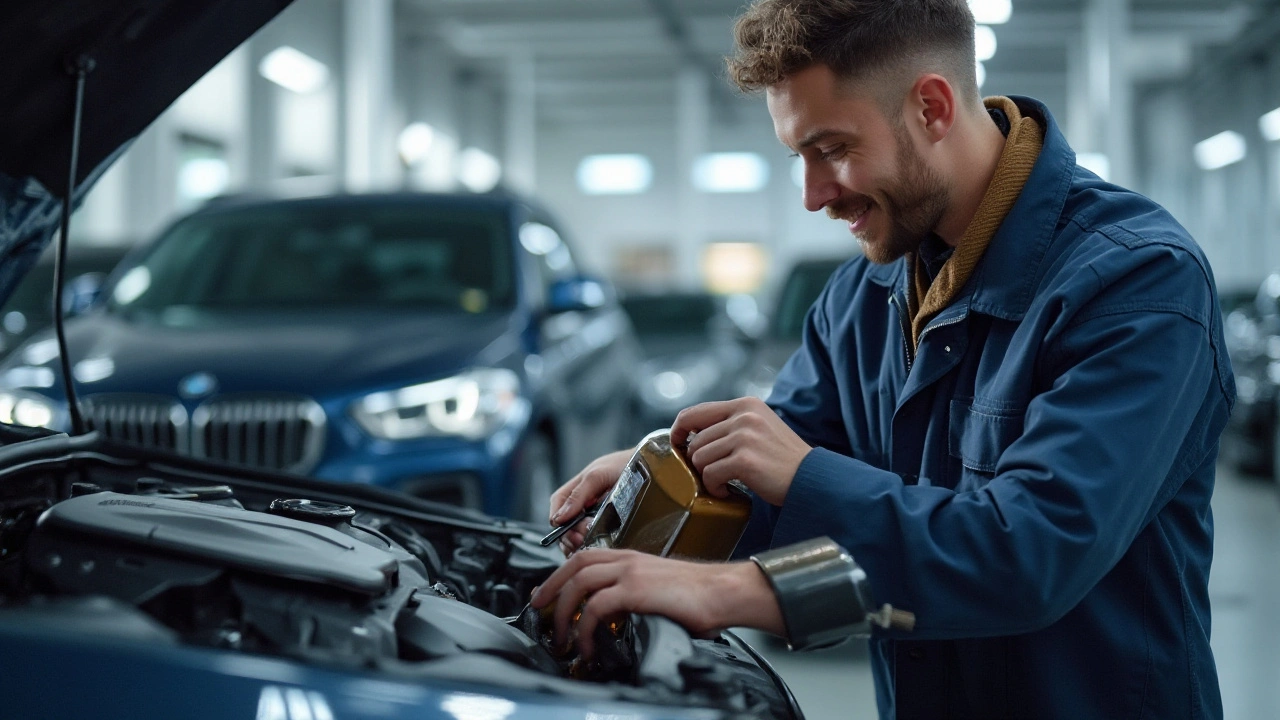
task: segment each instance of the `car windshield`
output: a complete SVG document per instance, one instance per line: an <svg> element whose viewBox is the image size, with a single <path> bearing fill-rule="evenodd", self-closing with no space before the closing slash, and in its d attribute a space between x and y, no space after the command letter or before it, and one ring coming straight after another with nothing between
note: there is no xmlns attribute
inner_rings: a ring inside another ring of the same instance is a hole
<svg viewBox="0 0 1280 720"><path fill-rule="evenodd" d="M639 296L623 299L622 304L630 318L637 334L642 338L684 335L706 335L709 330L708 324L718 312L716 298L710 295L665 295L661 296Z"/></svg>
<svg viewBox="0 0 1280 720"><path fill-rule="evenodd" d="M293 205L253 208L195 216L175 226L137 265L122 275L111 291L110 308L159 312L174 307L209 309L330 309L351 307L459 309L474 313L510 306L514 297L512 246L507 236L505 218L497 211L355 203L348 205Z"/></svg>
<svg viewBox="0 0 1280 720"><path fill-rule="evenodd" d="M788 277L779 297L776 314L773 320L773 336L777 338L797 341L801 340L806 313L821 293L831 275L840 266L841 261L807 262L796 266Z"/></svg>

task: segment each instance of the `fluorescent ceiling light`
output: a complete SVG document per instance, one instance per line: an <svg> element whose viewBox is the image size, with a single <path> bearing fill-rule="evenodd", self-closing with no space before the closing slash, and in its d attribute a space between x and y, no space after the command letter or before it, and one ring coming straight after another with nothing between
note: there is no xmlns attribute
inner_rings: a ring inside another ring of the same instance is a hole
<svg viewBox="0 0 1280 720"><path fill-rule="evenodd" d="M1082 152L1077 154L1077 164L1080 166L1093 172L1105 181L1110 179L1110 167L1109 158L1105 153Z"/></svg>
<svg viewBox="0 0 1280 720"><path fill-rule="evenodd" d="M1194 155L1197 163L1203 170L1213 170L1228 166L1241 160L1246 156L1247 149L1244 137L1235 131L1225 131L1196 144L1194 148Z"/></svg>
<svg viewBox="0 0 1280 720"><path fill-rule="evenodd" d="M1280 141L1280 107L1261 116L1259 120L1259 125L1261 133L1266 140L1271 141Z"/></svg>
<svg viewBox="0 0 1280 720"><path fill-rule="evenodd" d="M327 66L290 46L283 46L268 53L262 60L259 66L259 71L263 77L283 87L301 94L311 93L323 87L327 81L329 72Z"/></svg>
<svg viewBox="0 0 1280 720"><path fill-rule="evenodd" d="M488 192L496 186L501 176L501 166L497 159L488 153L477 148L472 147L463 150L459 157L459 180L470 190L474 192Z"/></svg>
<svg viewBox="0 0 1280 720"><path fill-rule="evenodd" d="M401 133L398 140L398 152L405 165L411 167L417 165L426 159L435 140L435 131L430 125L420 122L416 122L407 126Z"/></svg>
<svg viewBox="0 0 1280 720"><path fill-rule="evenodd" d="M1012 6L1011 0L969 0L969 7L974 16L976 23L985 25L1006 23L1011 18Z"/></svg>
<svg viewBox="0 0 1280 720"><path fill-rule="evenodd" d="M769 167L760 155L753 153L714 153L701 156L695 162L693 168L692 181L696 189L706 192L726 193L731 192L755 192L764 188L768 181Z"/></svg>
<svg viewBox="0 0 1280 720"><path fill-rule="evenodd" d="M986 70L983 62L979 61L976 65L976 83L979 88L982 88L985 83L986 77Z"/></svg>
<svg viewBox="0 0 1280 720"><path fill-rule="evenodd" d="M614 194L635 194L644 192L649 188L652 182L653 171L651 162L646 156L638 154L607 154L588 156L582 159L577 170L577 181L580 189L583 193L591 195Z"/></svg>
<svg viewBox="0 0 1280 720"><path fill-rule="evenodd" d="M997 39L994 30L990 27L986 25L975 25L975 45L976 59L980 61L990 60L996 54L997 48Z"/></svg>
<svg viewBox="0 0 1280 720"><path fill-rule="evenodd" d="M798 157L793 160L791 171L791 177L794 184L803 190L805 177L805 168L803 158Z"/></svg>

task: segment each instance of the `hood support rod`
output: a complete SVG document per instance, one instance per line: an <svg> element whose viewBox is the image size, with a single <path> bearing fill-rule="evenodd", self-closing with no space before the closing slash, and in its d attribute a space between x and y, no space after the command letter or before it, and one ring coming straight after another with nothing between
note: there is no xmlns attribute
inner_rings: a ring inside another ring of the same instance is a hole
<svg viewBox="0 0 1280 720"><path fill-rule="evenodd" d="M63 321L63 284L71 214L77 177L85 87L88 74L92 72L96 64L92 58L82 54L68 61L66 70L76 79L74 114L71 140L69 177L63 204L60 236L55 251L53 290L53 318L60 359L61 371L68 409L72 436L85 434L85 426L76 392Z"/></svg>

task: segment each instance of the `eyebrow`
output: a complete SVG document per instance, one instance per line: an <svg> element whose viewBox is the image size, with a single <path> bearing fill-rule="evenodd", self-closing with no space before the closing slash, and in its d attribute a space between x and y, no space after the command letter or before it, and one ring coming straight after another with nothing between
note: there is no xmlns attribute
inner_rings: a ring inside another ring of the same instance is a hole
<svg viewBox="0 0 1280 720"><path fill-rule="evenodd" d="M812 132L807 135L797 144L796 149L805 149L836 135L848 135L845 132L834 129L820 129Z"/></svg>

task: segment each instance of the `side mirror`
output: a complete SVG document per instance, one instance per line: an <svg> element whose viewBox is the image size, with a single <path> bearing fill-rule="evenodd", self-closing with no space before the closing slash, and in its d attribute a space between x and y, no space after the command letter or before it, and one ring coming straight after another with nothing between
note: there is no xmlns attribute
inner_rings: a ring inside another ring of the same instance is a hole
<svg viewBox="0 0 1280 720"><path fill-rule="evenodd" d="M551 315L577 311L588 311L600 308L606 304L611 294L610 288L604 281L586 276L578 276L557 281L549 288L546 312Z"/></svg>
<svg viewBox="0 0 1280 720"><path fill-rule="evenodd" d="M64 313L68 316L75 316L84 313L94 305L99 297L106 277L104 273L91 272L79 275L69 281L64 288L63 301Z"/></svg>

